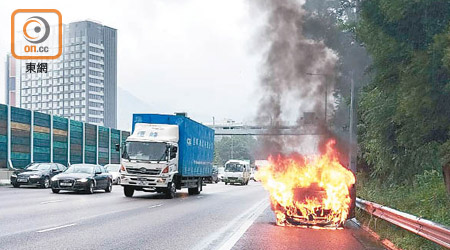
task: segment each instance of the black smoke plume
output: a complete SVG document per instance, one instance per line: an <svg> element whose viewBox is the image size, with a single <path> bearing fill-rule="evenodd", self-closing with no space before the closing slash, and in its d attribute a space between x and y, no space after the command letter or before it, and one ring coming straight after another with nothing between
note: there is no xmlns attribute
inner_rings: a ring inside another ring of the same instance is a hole
<svg viewBox="0 0 450 250"><path fill-rule="evenodd" d="M325 97L328 101L327 110L327 116L330 117L333 106L331 95L334 87L337 58L336 54L321 41L315 41L306 37L303 30L305 18L307 14L303 7L304 2L292 0L267 0L258 2L258 6L268 18L262 33L263 43L268 49L264 57L264 62L262 67L260 83L261 97L256 122L263 126L268 126L271 134L279 134L282 127L294 124L286 124L286 121L296 121L295 127L299 129L305 129L305 121L304 112L314 112L313 121L317 129L323 134L325 140L331 136L326 123L325 112ZM295 152L295 144L300 139L296 136L265 136L259 138L261 149L259 156L263 155Z"/></svg>

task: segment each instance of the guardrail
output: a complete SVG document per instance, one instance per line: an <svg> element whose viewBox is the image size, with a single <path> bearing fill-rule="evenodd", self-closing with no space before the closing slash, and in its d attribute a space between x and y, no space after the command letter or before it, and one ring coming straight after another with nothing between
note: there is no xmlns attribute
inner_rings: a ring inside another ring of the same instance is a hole
<svg viewBox="0 0 450 250"><path fill-rule="evenodd" d="M447 248L450 248L450 228L440 224L421 218L381 205L358 198L356 200L356 206L375 216L387 221L393 224L425 238Z"/></svg>

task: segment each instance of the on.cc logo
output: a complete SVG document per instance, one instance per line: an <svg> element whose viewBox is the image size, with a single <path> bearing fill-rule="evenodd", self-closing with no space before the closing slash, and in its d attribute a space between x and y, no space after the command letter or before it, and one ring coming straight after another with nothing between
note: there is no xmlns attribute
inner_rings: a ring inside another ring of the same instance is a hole
<svg viewBox="0 0 450 250"><path fill-rule="evenodd" d="M59 58L62 53L62 15L57 9L16 9L11 15L11 53L14 58L22 60L24 59L39 60L50 60Z"/></svg>
<svg viewBox="0 0 450 250"><path fill-rule="evenodd" d="M30 42L31 43L36 44L44 42L48 37L50 33L50 27L48 23L44 18L38 16L34 16L29 18L28 18L23 27L23 34L26 40Z"/></svg>

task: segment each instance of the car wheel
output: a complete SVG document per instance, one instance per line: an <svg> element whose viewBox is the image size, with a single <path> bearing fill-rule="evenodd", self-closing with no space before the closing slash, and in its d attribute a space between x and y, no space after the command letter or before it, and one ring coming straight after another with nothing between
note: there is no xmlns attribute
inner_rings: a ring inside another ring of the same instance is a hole
<svg viewBox="0 0 450 250"><path fill-rule="evenodd" d="M124 186L124 195L127 197L132 197L134 193L134 188L130 186Z"/></svg>
<svg viewBox="0 0 450 250"><path fill-rule="evenodd" d="M109 193L110 192L112 191L112 181L108 181L107 188L106 187L105 192Z"/></svg>
<svg viewBox="0 0 450 250"><path fill-rule="evenodd" d="M167 199L171 199L175 197L176 191L176 187L175 183L171 182L172 183L169 183L167 188L165 192L165 195Z"/></svg>
<svg viewBox="0 0 450 250"><path fill-rule="evenodd" d="M91 194L95 193L94 192L94 182L92 181L90 181L88 185L88 187L86 191L86 193Z"/></svg>
<svg viewBox="0 0 450 250"><path fill-rule="evenodd" d="M55 193L59 193L61 191L58 189L52 189L52 192Z"/></svg>
<svg viewBox="0 0 450 250"><path fill-rule="evenodd" d="M20 184L14 183L13 186L15 188L19 188L20 186Z"/></svg>
<svg viewBox="0 0 450 250"><path fill-rule="evenodd" d="M228 182L224 182L226 186L227 184L228 186Z"/></svg>
<svg viewBox="0 0 450 250"><path fill-rule="evenodd" d="M50 181L49 177L45 177L45 178L42 184L41 183L41 188L49 188L50 186Z"/></svg>

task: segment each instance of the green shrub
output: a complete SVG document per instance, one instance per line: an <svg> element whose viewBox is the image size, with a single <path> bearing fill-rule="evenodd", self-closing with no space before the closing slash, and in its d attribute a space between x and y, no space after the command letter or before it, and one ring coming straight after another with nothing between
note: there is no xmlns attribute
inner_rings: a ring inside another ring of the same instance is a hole
<svg viewBox="0 0 450 250"><path fill-rule="evenodd" d="M443 177L440 171L433 170L429 170L420 175L416 175L411 184L390 184L376 179L370 178L367 174L361 173L357 173L357 196L363 199L377 203L420 217L449 226L450 224L450 198L446 193ZM357 211L356 215L360 222L368 226L382 237L390 240L399 247L405 249L440 249L439 246L423 238L375 217L370 216L364 211Z"/></svg>

